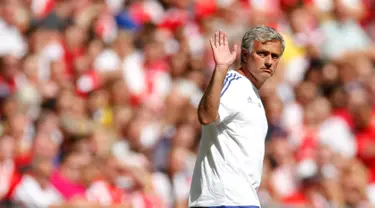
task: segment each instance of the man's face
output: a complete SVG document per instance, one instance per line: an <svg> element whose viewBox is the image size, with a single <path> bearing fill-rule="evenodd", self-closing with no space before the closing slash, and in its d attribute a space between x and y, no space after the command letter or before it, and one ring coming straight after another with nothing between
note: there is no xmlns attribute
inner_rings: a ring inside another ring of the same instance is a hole
<svg viewBox="0 0 375 208"><path fill-rule="evenodd" d="M245 56L245 62L247 62L248 70L252 76L258 80L262 80L267 79L273 76L278 65L282 52L281 45L280 41L271 41L263 43L258 41L254 41L253 48L251 53Z"/></svg>
<svg viewBox="0 0 375 208"><path fill-rule="evenodd" d="M44 133L39 133L41 134L37 134L34 140L33 148L33 152L35 156L43 157L52 159L53 158L57 155L58 148L58 144L53 141L48 135Z"/></svg>
<svg viewBox="0 0 375 208"><path fill-rule="evenodd" d="M53 165L51 159L45 158L41 158L43 159L39 159L38 162L35 162L34 167L34 173L46 180L49 181L49 177L50 177L53 171Z"/></svg>
<svg viewBox="0 0 375 208"><path fill-rule="evenodd" d="M70 155L62 165L62 167L65 173L65 177L69 177L68 178L71 182L78 183L81 179L81 172L85 166L89 163L83 154L75 153L77 154L74 154Z"/></svg>

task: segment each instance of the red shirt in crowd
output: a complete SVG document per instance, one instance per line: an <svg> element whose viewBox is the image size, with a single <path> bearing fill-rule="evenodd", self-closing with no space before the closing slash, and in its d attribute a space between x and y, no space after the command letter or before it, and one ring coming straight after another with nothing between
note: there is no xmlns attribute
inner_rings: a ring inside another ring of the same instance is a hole
<svg viewBox="0 0 375 208"><path fill-rule="evenodd" d="M365 128L356 132L357 148L357 154L359 158L360 158L369 169L370 173L370 178L369 182L371 183L375 183L375 152L373 153L372 153L375 146L375 116L373 115L370 123L367 128Z"/></svg>
<svg viewBox="0 0 375 208"><path fill-rule="evenodd" d="M99 179L91 185L91 186L87 191L86 195L88 200L92 202L97 202L103 205L112 204L130 204L134 207L141 208L158 208L162 207L162 203L158 197L154 195L149 195L141 191L138 191L130 193L125 190L120 189L108 183L104 180Z"/></svg>
<svg viewBox="0 0 375 208"><path fill-rule="evenodd" d="M93 183L87 191L86 194L87 199L92 202L97 202L103 205L107 205L120 204L127 202L130 198L129 195L122 190L110 184L104 180L99 179Z"/></svg>
<svg viewBox="0 0 375 208"><path fill-rule="evenodd" d="M332 114L334 115L332 116L336 116L341 118L345 121L346 121L350 128L353 128L354 126L352 118L349 112L346 108L337 108L339 109L335 109Z"/></svg>
<svg viewBox="0 0 375 208"><path fill-rule="evenodd" d="M85 195L85 188L83 185L74 183L69 180L62 175L61 175L60 171L56 171L52 174L51 178L51 182L54 187L59 191L64 198L69 200L70 199L74 197L81 197Z"/></svg>
<svg viewBox="0 0 375 208"><path fill-rule="evenodd" d="M6 199L10 199L10 195L11 196L14 189L21 179L21 177L17 170L16 166L13 160L8 160L6 161L0 162L0 200Z"/></svg>

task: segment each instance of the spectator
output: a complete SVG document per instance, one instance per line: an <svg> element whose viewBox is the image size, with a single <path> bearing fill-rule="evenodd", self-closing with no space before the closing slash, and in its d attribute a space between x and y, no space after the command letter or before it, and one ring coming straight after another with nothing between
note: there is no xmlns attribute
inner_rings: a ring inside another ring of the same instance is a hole
<svg viewBox="0 0 375 208"><path fill-rule="evenodd" d="M8 136L4 136L0 138L0 151L1 149L0 158L0 176L1 180L0 199L2 201L7 201L12 193L15 185L19 182L20 178L20 176L17 170L14 159L15 148L15 144L13 139Z"/></svg>
<svg viewBox="0 0 375 208"><path fill-rule="evenodd" d="M52 162L50 158L37 157L33 159L30 172L24 175L19 184L15 188L12 198L19 206L30 207L46 207L63 202L63 199L59 192L56 190L50 182L50 178L52 173L53 167Z"/></svg>
<svg viewBox="0 0 375 208"><path fill-rule="evenodd" d="M52 176L51 181L54 187L61 193L64 198L68 200L74 197L84 196L85 191L85 187L81 183L81 178L80 174L83 169L90 161L85 161L87 160L84 155L86 153L70 152L72 153L67 153L64 157L61 162L60 168Z"/></svg>

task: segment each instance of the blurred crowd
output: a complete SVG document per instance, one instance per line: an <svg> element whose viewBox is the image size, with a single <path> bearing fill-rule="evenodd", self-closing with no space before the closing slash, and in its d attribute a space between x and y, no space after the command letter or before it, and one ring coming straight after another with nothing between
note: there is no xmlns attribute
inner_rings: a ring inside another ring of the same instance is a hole
<svg viewBox="0 0 375 208"><path fill-rule="evenodd" d="M227 33L231 44L240 44L242 36L251 26L262 24L274 27L285 37L286 50L275 76L262 87L261 94L267 112L269 131L266 140L266 153L262 183L258 191L262 207L363 208L375 205L375 0L0 0L0 207L129 207L138 208L187 207L191 178L200 137L201 127L197 118L197 106L214 68L214 64L208 39L219 29ZM239 58L234 67L239 65Z"/></svg>

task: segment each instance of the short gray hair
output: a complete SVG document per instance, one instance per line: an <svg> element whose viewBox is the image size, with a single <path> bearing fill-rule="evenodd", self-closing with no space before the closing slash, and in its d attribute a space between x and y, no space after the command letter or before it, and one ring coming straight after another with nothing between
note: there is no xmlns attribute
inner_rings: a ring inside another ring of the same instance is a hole
<svg viewBox="0 0 375 208"><path fill-rule="evenodd" d="M281 45L281 51L282 51L281 55L282 55L285 49L285 43L283 38L281 34L279 33L274 29L270 27L262 25L255 27L250 30L244 34L242 41L241 48L250 52L252 51L254 43L255 40L264 43L271 41L280 41ZM243 63L244 59L242 52L241 53L241 63Z"/></svg>

